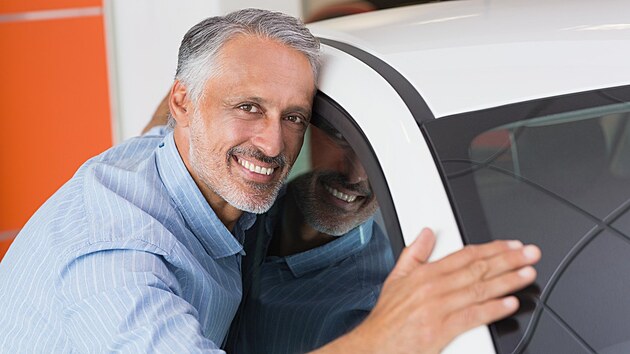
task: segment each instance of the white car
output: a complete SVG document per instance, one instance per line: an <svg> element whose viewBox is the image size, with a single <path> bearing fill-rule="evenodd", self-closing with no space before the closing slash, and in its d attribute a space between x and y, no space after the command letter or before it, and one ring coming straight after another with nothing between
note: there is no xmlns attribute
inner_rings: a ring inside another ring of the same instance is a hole
<svg viewBox="0 0 630 354"><path fill-rule="evenodd" d="M544 0L469 0L410 6L330 20L308 25L323 45L324 61L314 113L341 133L360 158L377 197L383 224L395 255L427 225L437 231L438 241L434 260L469 244L495 239L514 238L541 246L543 258L536 267L539 275L536 284L518 293L523 307L516 315L487 327L479 328L458 337L445 351L451 353L630 353L630 181L630 2L626 0Z"/></svg>

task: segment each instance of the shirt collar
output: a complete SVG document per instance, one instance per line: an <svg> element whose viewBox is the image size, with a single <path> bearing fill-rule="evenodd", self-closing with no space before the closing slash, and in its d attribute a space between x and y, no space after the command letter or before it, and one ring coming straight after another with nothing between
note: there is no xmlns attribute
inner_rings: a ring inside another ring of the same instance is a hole
<svg viewBox="0 0 630 354"><path fill-rule="evenodd" d="M255 214L245 213L239 219L234 229L234 236L219 219L202 194L189 173L178 151L174 141L173 132L169 132L159 145L156 154L157 168L161 178L169 194L182 214L186 223L192 232L199 240L209 255L214 258L221 258L239 253L244 254L243 245L238 241L242 241L244 232L255 223Z"/></svg>
<svg viewBox="0 0 630 354"><path fill-rule="evenodd" d="M295 277L299 277L309 272L329 266L338 262L362 250L368 243L372 237L373 221L372 217L365 222L343 235L326 244L301 253L285 257L284 258L289 268Z"/></svg>

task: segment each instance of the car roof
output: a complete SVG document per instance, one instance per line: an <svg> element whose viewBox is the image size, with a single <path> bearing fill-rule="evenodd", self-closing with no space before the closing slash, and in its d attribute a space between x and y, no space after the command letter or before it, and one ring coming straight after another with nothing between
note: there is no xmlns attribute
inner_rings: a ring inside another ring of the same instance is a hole
<svg viewBox="0 0 630 354"><path fill-rule="evenodd" d="M376 56L403 74L423 97L435 116L439 117L540 98L630 84L630 0L608 0L604 2L588 0L463 0L404 7L377 11L314 23L308 26L316 36L346 43Z"/></svg>

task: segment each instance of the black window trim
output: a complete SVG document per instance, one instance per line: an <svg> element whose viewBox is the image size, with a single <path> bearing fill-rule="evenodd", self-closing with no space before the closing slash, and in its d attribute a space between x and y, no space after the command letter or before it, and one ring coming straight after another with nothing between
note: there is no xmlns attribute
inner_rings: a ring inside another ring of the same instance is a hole
<svg viewBox="0 0 630 354"><path fill-rule="evenodd" d="M367 65L384 78L398 94L406 105L419 126L436 118L424 99L410 82L394 68L381 59L367 52L352 45L334 40L318 37L319 41L324 44L340 50L361 61Z"/></svg>

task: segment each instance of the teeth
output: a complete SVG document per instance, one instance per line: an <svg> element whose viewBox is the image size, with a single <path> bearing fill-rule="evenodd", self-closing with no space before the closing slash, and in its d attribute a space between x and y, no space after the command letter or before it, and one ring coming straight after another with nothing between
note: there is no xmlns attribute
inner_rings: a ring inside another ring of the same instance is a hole
<svg viewBox="0 0 630 354"><path fill-rule="evenodd" d="M341 192L336 189L329 186L325 185L325 189L331 194L335 197L341 200L345 201L349 203L353 202L356 200L357 196L345 194L346 193Z"/></svg>
<svg viewBox="0 0 630 354"><path fill-rule="evenodd" d="M237 161L244 167L250 171L259 174L266 175L270 175L274 172L275 168L271 168L271 167L267 168L255 165L252 163L246 160L237 157Z"/></svg>

